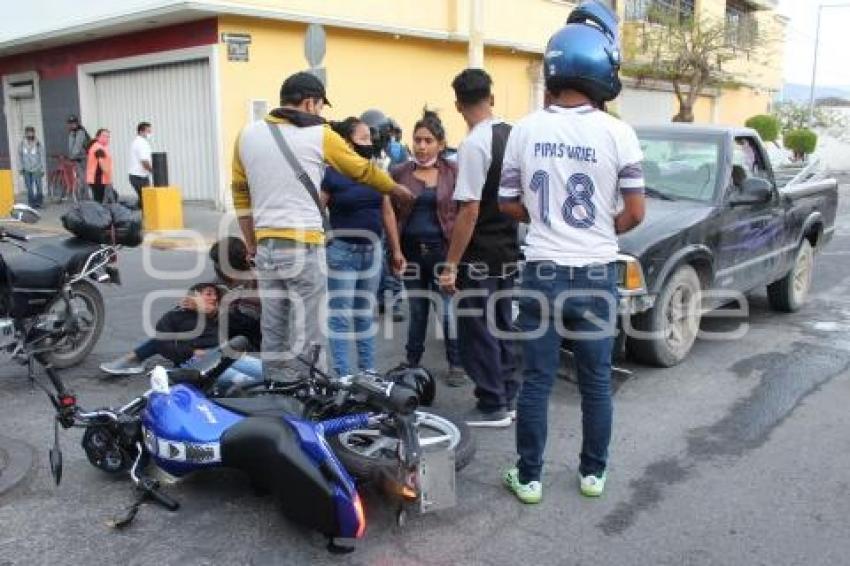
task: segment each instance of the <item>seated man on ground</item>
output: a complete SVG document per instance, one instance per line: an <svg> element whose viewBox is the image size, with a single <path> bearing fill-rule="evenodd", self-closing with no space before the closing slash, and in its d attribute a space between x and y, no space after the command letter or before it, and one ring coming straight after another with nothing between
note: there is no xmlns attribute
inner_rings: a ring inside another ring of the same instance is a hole
<svg viewBox="0 0 850 566"><path fill-rule="evenodd" d="M157 336L144 342L132 352L100 366L101 370L112 375L130 375L144 372L144 361L157 354L169 360L176 366L191 367L192 363L209 349L214 348L228 339L240 334L240 330L250 326L250 321L239 319L245 316L233 311L227 313L227 333L223 336L222 319L219 308L222 292L213 282L194 284L179 306L165 313L156 324ZM262 365L260 359L250 356L243 356L221 375L217 384L219 389L224 390L262 382Z"/></svg>

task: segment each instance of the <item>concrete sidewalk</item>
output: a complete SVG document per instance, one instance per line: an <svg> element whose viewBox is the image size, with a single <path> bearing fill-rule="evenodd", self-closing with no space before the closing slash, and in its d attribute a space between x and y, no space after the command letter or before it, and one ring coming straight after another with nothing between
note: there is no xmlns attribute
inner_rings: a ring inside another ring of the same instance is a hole
<svg viewBox="0 0 850 566"><path fill-rule="evenodd" d="M183 203L183 211L184 229L175 231L146 231L143 245L147 245L160 249L173 249L206 251L212 243L227 234L239 234L239 228L234 215L217 210L209 203L194 201ZM68 233L62 225L61 218L72 206L70 202L46 204L40 211L42 218L36 225L26 227L27 231L47 235L62 235Z"/></svg>

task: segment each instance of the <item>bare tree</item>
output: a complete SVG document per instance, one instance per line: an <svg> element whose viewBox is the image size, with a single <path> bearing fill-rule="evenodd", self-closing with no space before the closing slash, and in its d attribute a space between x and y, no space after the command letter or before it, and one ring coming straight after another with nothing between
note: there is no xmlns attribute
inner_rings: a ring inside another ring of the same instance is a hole
<svg viewBox="0 0 850 566"><path fill-rule="evenodd" d="M701 93L707 88L735 82L734 77L723 69L724 64L740 55L739 50L755 45L757 33L754 26L729 28L725 22L687 16L667 10L654 9L643 28L640 41L642 53L636 57L637 61L625 65L624 72L639 79L656 79L670 82L679 104L678 113L671 119L675 122L694 122L694 107Z"/></svg>

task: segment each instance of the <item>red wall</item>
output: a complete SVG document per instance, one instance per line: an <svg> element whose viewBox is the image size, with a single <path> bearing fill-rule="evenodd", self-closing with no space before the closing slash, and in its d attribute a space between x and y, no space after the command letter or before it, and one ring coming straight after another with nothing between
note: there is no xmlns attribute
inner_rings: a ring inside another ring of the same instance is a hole
<svg viewBox="0 0 850 566"><path fill-rule="evenodd" d="M36 70L42 80L76 75L77 65L87 63L170 50L217 43L217 19L208 19L111 37L107 37L45 50L31 52L0 58L0 75L4 74Z"/></svg>

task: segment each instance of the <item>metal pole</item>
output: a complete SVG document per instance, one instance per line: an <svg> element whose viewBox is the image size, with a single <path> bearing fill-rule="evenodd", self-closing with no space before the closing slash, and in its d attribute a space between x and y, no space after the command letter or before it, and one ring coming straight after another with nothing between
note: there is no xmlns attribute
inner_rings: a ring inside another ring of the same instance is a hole
<svg viewBox="0 0 850 566"><path fill-rule="evenodd" d="M815 92L818 54L819 46L819 37L822 9L827 8L850 8L850 3L843 3L841 4L822 4L818 6L817 26L816 30L814 56L810 93L809 108L809 126L814 127Z"/></svg>
<svg viewBox="0 0 850 566"><path fill-rule="evenodd" d="M482 0L470 0L470 10L468 56L468 66L471 68L484 68L483 9Z"/></svg>
<svg viewBox="0 0 850 566"><path fill-rule="evenodd" d="M819 43L819 37L821 16L823 5L819 5L818 10L815 43L812 76L810 92L809 111L809 126L810 128L814 127L815 90L816 83L817 63Z"/></svg>

